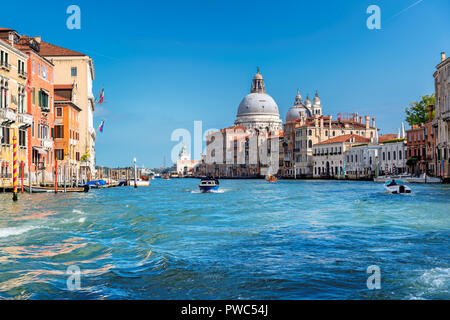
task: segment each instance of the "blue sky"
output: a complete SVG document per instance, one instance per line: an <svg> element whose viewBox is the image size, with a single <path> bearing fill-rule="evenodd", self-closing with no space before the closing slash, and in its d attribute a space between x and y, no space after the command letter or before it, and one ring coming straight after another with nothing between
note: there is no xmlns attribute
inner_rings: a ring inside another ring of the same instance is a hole
<svg viewBox="0 0 450 320"><path fill-rule="evenodd" d="M204 129L228 127L234 123L238 105L250 89L251 80L258 65L265 79L267 91L277 101L283 120L299 88L303 96L313 95L317 89L322 100L324 114L336 116L338 112L356 112L374 117L382 133L396 132L404 118L404 111L410 102L434 91L433 72L440 59L440 51L450 52L450 4L449 0L293 1L211 1L204 1L111 1L28 1L4 3L0 15L0 26L13 28L22 34L42 36L43 40L88 54L94 59L96 72L95 93L104 85L106 103L98 108L95 115L95 126L105 119L104 133L98 135L96 147L98 165L117 166L129 165L136 156L139 164L149 167L162 167L164 155L169 163L172 148L178 143L169 140L174 129L183 128L193 131L194 121L202 120ZM66 25L66 7L76 3L81 9L81 30L67 30ZM374 3L381 8L381 30L368 30L366 8Z"/></svg>

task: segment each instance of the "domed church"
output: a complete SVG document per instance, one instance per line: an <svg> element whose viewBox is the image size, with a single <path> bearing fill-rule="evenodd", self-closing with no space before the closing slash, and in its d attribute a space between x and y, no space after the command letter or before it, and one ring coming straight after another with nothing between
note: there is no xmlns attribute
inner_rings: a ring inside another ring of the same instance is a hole
<svg viewBox="0 0 450 320"><path fill-rule="evenodd" d="M237 117L234 125L246 127L246 129L254 129L271 131L280 130L282 127L282 123L277 105L273 98L269 95L266 92L264 81L262 76L260 73L258 68L257 72L253 79L251 87L251 93L246 96L239 105Z"/></svg>
<svg viewBox="0 0 450 320"><path fill-rule="evenodd" d="M294 121L297 119L302 118L304 119L308 117L312 117L315 115L322 116L322 108L320 100L317 92L314 99L313 104L312 103L308 96L304 104L300 93L298 89L294 104L288 111L286 115L286 122Z"/></svg>

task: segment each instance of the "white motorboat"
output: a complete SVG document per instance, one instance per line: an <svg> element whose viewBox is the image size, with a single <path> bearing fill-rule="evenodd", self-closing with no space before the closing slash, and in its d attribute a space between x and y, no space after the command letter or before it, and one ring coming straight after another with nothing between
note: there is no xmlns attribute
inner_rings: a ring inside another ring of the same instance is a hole
<svg viewBox="0 0 450 320"><path fill-rule="evenodd" d="M136 186L141 187L151 186L150 185L150 180L137 179L136 182ZM135 186L135 182L134 179L131 179L129 183L129 185L134 187Z"/></svg>
<svg viewBox="0 0 450 320"><path fill-rule="evenodd" d="M402 182L403 181L397 180L392 180L385 183L384 186L387 191L392 194L400 194L411 193L411 189Z"/></svg>

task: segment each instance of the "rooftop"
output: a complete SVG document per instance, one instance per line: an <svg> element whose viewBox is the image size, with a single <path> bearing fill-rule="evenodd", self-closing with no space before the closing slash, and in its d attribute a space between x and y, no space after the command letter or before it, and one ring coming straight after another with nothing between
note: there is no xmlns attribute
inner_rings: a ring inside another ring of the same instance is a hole
<svg viewBox="0 0 450 320"><path fill-rule="evenodd" d="M335 143L354 142L360 143L369 142L370 142L370 139L354 134L346 134L348 135L343 135L333 138L327 140L316 144L314 145L321 145Z"/></svg>

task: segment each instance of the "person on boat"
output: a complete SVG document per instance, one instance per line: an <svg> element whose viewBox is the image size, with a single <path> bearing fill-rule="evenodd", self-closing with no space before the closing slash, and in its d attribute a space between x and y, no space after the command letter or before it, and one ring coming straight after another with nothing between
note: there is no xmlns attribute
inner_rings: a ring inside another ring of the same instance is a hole
<svg viewBox="0 0 450 320"><path fill-rule="evenodd" d="M387 185L389 186L393 186L397 185L396 181L394 179Z"/></svg>

